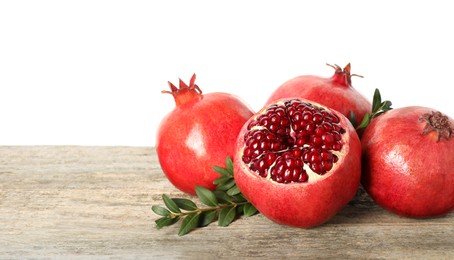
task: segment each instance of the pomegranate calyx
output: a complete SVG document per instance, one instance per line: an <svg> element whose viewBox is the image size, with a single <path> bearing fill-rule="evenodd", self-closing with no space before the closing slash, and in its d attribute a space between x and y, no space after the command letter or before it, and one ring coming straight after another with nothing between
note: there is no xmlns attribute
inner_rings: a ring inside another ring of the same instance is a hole
<svg viewBox="0 0 454 260"><path fill-rule="evenodd" d="M345 86L351 87L352 82L350 78L354 76L358 77L363 78L363 76L356 74L351 74L351 65L349 62L343 69L338 65L336 64L332 65L327 63L326 65L327 65L335 69L335 73L331 78L333 81Z"/></svg>
<svg viewBox="0 0 454 260"><path fill-rule="evenodd" d="M172 83L168 80L168 84L171 91L164 90L160 92L170 94L174 97L177 106L178 106L193 100L196 99L200 99L202 96L202 92L200 88L195 84L196 74L194 73L190 80L190 82L188 86L183 80L179 79L179 87L177 87Z"/></svg>
<svg viewBox="0 0 454 260"><path fill-rule="evenodd" d="M437 142L439 142L443 137L447 140L449 140L450 139L452 135L453 129L450 122L448 117L440 112L438 111L432 111L432 113L426 113L422 115L419 119L419 121L424 122L426 122L426 125L423 130L422 135L424 135L433 131L435 131L438 133Z"/></svg>

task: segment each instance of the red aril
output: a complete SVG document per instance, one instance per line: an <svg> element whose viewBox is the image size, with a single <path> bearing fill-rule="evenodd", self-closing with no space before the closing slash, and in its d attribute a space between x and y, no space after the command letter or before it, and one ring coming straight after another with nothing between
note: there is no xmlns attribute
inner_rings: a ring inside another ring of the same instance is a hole
<svg viewBox="0 0 454 260"><path fill-rule="evenodd" d="M434 217L446 214L454 209L454 141L453 134L454 120L431 108L413 106L394 109L372 120L371 124L366 128L362 136L363 166L362 185L377 204L390 211L403 216L420 218L427 217Z"/></svg>
<svg viewBox="0 0 454 260"><path fill-rule="evenodd" d="M266 104L270 104L276 100L284 98L302 98L314 101L338 111L348 118L350 118L351 111L353 112L359 125L365 114L370 112L371 108L371 103L360 93L352 87L351 76L358 76L358 75L350 73L351 68L350 64L347 64L344 69L335 64L334 66L327 64L335 69L335 73L332 77L328 78L312 75L304 75L296 77L287 81L275 90L269 98Z"/></svg>
<svg viewBox="0 0 454 260"><path fill-rule="evenodd" d="M240 99L233 95L225 93L214 93L202 94L201 90L195 83L195 75L192 76L189 86L180 80L178 88L169 82L171 91L162 91L172 94L175 100L176 108L172 111L162 120L157 133L156 150L162 170L173 185L182 191L191 194L195 194L195 186L202 186L212 190L216 187L212 182L220 176L211 168L216 165L223 165L227 156L233 157L237 136L242 126L253 114L249 107L243 103Z"/></svg>
<svg viewBox="0 0 454 260"><path fill-rule="evenodd" d="M283 99L264 107L245 124L239 134L234 162L236 183L243 195L265 216L278 223L299 227L310 227L322 224L327 221L346 205L354 196L359 186L361 167L361 147L359 138L352 125L341 113L312 101L301 99Z"/></svg>

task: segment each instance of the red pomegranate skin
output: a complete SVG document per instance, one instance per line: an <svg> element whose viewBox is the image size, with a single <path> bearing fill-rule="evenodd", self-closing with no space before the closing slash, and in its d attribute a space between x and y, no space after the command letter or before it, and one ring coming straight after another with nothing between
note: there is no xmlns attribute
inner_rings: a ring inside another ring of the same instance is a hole
<svg viewBox="0 0 454 260"><path fill-rule="evenodd" d="M253 114L248 106L236 96L226 93L214 93L202 94L186 89L174 95L177 106L161 121L157 134L156 149L161 167L166 176L173 185L185 193L195 194L195 186L202 186L211 190L215 189L213 182L220 175L213 170L213 166L223 166L227 156L233 157L235 150L235 144L237 136L242 126Z"/></svg>
<svg viewBox="0 0 454 260"><path fill-rule="evenodd" d="M417 218L436 217L446 214L454 209L454 138L442 138L438 140L438 131L432 131L422 135L427 123L419 119L422 115L433 113L434 109L416 106L392 109L373 120L370 125L366 128L362 137L363 169L362 182L363 186L376 203L386 209L399 215ZM448 118L452 127L454 124L453 118Z"/></svg>
<svg viewBox="0 0 454 260"><path fill-rule="evenodd" d="M355 195L359 187L361 171L361 145L358 135L348 119L338 112L311 101L299 98L305 102L309 102L325 108L338 116L346 129L344 147L338 161L329 172L314 180L310 179L305 183L278 183L268 178L264 178L253 172L243 163L242 158L244 143L244 135L250 122L265 110L266 106L247 122L242 128L237 140L237 151L234 158L234 164L235 180L239 189L248 200L265 216L276 223L302 228L311 228L325 223L341 210Z"/></svg>
<svg viewBox="0 0 454 260"><path fill-rule="evenodd" d="M350 113L354 112L358 124L360 123L366 113L371 113L371 102L354 88L351 83L350 64L349 64L343 69L336 65L332 67L336 68L333 76L328 78L314 75L302 75L289 80L285 82L274 91L265 104L269 104L276 100L284 98L294 98L292 97L308 99L329 107L338 111L348 118L350 118Z"/></svg>

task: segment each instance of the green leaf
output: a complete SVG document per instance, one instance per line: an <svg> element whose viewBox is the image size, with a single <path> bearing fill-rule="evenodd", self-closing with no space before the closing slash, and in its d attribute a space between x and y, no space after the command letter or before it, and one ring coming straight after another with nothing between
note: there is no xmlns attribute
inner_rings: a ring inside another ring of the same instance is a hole
<svg viewBox="0 0 454 260"><path fill-rule="evenodd" d="M392 102L390 101L384 101L382 104L381 109L386 112L387 111L391 110Z"/></svg>
<svg viewBox="0 0 454 260"><path fill-rule="evenodd" d="M228 155L226 158L226 163L225 161L226 167L226 169L231 173L233 173L234 169L233 168L233 164L232 160Z"/></svg>
<svg viewBox="0 0 454 260"><path fill-rule="evenodd" d="M353 126L356 126L357 125L357 121L356 116L353 111L350 111L349 121L350 121Z"/></svg>
<svg viewBox="0 0 454 260"><path fill-rule="evenodd" d="M361 123L357 128L358 129L366 128L369 124L371 120L371 115L370 113L366 113Z"/></svg>
<svg viewBox="0 0 454 260"><path fill-rule="evenodd" d="M233 187L228 190L227 191L226 193L231 196L236 195L240 193L241 193L241 192L237 186L235 184Z"/></svg>
<svg viewBox="0 0 454 260"><path fill-rule="evenodd" d="M236 185L234 184L236 184L234 179L231 179L227 181L218 185L216 188L217 190L221 190L224 191L228 190L234 186Z"/></svg>
<svg viewBox="0 0 454 260"><path fill-rule="evenodd" d="M160 218L155 221L156 225L157 228L160 229L166 226L169 226L175 224L179 219L179 217L172 218L168 217L163 217L161 218Z"/></svg>
<svg viewBox="0 0 454 260"><path fill-rule="evenodd" d="M229 177L233 176L232 172L231 172L228 170L224 168L218 166L214 166L213 168L215 172L216 172L222 175L223 176L229 176Z"/></svg>
<svg viewBox="0 0 454 260"><path fill-rule="evenodd" d="M197 209L197 205L192 201L188 199L180 198L173 198L172 200L176 203L179 208L185 210L190 211L195 210Z"/></svg>
<svg viewBox="0 0 454 260"><path fill-rule="evenodd" d="M227 208L223 208L220 212L218 222L219 226L223 226L223 227L227 226L232 223L236 216L236 208L234 207L225 207Z"/></svg>
<svg viewBox="0 0 454 260"><path fill-rule="evenodd" d="M236 208L236 215L238 216L243 215L244 211L244 204L240 205L237 205Z"/></svg>
<svg viewBox="0 0 454 260"><path fill-rule="evenodd" d="M232 179L232 177L226 176L222 176L218 178L213 181L213 184L218 184L218 185L228 181Z"/></svg>
<svg viewBox="0 0 454 260"><path fill-rule="evenodd" d="M152 206L152 211L158 215L163 216L165 217L170 215L171 213L170 211L163 207L159 206Z"/></svg>
<svg viewBox="0 0 454 260"><path fill-rule="evenodd" d="M377 112L380 108L382 103L381 99L381 95L378 88L376 88L374 93L372 105L372 113L373 113Z"/></svg>
<svg viewBox="0 0 454 260"><path fill-rule="evenodd" d="M242 193L240 193L232 196L235 200L235 201L239 203L246 202L247 202L247 200Z"/></svg>
<svg viewBox="0 0 454 260"><path fill-rule="evenodd" d="M182 223L180 227L178 235L181 236L182 236L188 233L193 229L197 227L199 222L200 214L196 214L194 213L188 215L184 218Z"/></svg>
<svg viewBox="0 0 454 260"><path fill-rule="evenodd" d="M233 201L232 202L232 197L228 196L225 192L225 191L216 190L215 192L214 190L214 193L219 202L224 203L232 203Z"/></svg>
<svg viewBox="0 0 454 260"><path fill-rule="evenodd" d="M198 225L198 226L202 227L206 226L214 221L217 215L217 211L215 210L211 211L207 211L200 214L200 219Z"/></svg>
<svg viewBox="0 0 454 260"><path fill-rule="evenodd" d="M168 195L164 194L163 193L162 198L167 208L171 211L175 213L181 213L180 208L178 206Z"/></svg>
<svg viewBox="0 0 454 260"><path fill-rule="evenodd" d="M246 203L248 204L245 204L243 209L244 213L245 216L249 217L257 213L259 211L250 203Z"/></svg>
<svg viewBox="0 0 454 260"><path fill-rule="evenodd" d="M214 193L211 191L207 189L200 186L196 186L195 189L196 193L199 198L205 205L214 207L218 205L218 202Z"/></svg>

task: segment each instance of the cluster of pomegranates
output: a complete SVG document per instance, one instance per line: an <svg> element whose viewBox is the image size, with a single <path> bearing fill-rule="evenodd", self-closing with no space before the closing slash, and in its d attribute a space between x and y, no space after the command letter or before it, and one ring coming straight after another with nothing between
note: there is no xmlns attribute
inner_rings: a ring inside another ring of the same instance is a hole
<svg viewBox="0 0 454 260"><path fill-rule="evenodd" d="M301 76L288 80L274 91L262 109L255 114L239 97L225 93L214 93L204 94L196 84L194 74L188 85L181 80L178 87L169 82L170 91L162 91L172 94L177 107L163 119L159 127L156 146L159 161L163 171L172 184L183 192L195 194L195 186L202 186L212 190L216 187L212 182L220 176L211 169L215 165L222 165L227 156L234 158L234 176L236 184L244 196L265 216L278 223L299 227L311 227L323 224L343 208L355 195L361 184L375 202L384 208L399 215L411 217L437 217L448 213L454 209L454 160L453 119L434 109L423 107L402 107L374 114L373 104L352 87L350 68L350 63L344 68L334 65L334 76L327 78L310 75ZM358 124L353 125L349 120L353 116L360 120L366 117L371 123L358 132Z"/></svg>

